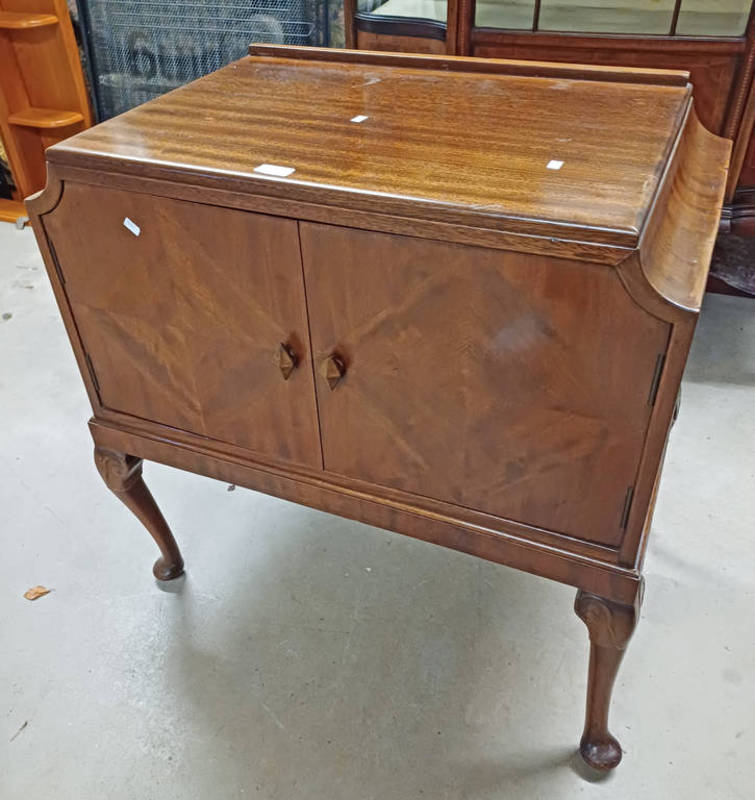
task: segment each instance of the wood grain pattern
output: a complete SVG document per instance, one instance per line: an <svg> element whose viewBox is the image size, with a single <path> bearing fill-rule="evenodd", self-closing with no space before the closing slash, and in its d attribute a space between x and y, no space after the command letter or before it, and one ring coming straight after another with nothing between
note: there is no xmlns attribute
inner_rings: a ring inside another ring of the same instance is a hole
<svg viewBox="0 0 755 800"><path fill-rule="evenodd" d="M0 221L10 222L18 224L18 221L28 217L23 203L3 198L0 198Z"/></svg>
<svg viewBox="0 0 755 800"><path fill-rule="evenodd" d="M637 84L685 87L689 84L689 73L683 70L645 69L630 66L618 68L591 64L576 65L561 63L503 58L496 59L472 57L458 58L454 56L441 57L424 53L371 52L356 50L265 44L251 44L248 49L250 55L257 57L283 58L303 61L415 68L467 73L487 73L512 76L543 77Z"/></svg>
<svg viewBox="0 0 755 800"><path fill-rule="evenodd" d="M245 184L230 176L205 176L197 183L176 179L161 179L130 175L124 172L97 171L97 158L85 158L89 168L48 164L48 178L51 186L67 181L93 186L111 187L193 202L201 191L203 204L251 210L262 213L357 228L404 234L435 240L477 245L498 249L544 254L613 266L618 265L634 252L633 248L562 238L527 235L476 226L474 216L464 224L423 219L389 213L383 208L379 213L319 203L315 195L305 202L250 192ZM30 199L30 208L37 208L37 197ZM51 195L45 192L43 200L48 201Z"/></svg>
<svg viewBox="0 0 755 800"><path fill-rule="evenodd" d="M753 74L755 70L755 18L751 17L746 36L734 38L578 35L541 32L533 33L476 29L470 35L470 43L466 51L482 57L537 59L547 58L555 61L611 65L657 67L688 70L694 87L696 111L700 120L709 131L733 140L735 148L728 179L727 200L734 208L728 213L734 218L748 215L747 203L733 198L737 187L745 188L755 183L755 170L748 170L745 155L752 136L755 101ZM751 236L755 229L749 233L738 224L739 234Z"/></svg>
<svg viewBox="0 0 755 800"><path fill-rule="evenodd" d="M356 46L362 50L378 50L406 53L404 52L422 53L445 54L447 50L445 40L435 37L427 38L419 36L398 35L394 34L389 35L376 33L370 31L358 30L356 36Z"/></svg>
<svg viewBox="0 0 755 800"><path fill-rule="evenodd" d="M677 156L672 162L657 201L663 209L654 216L644 232L640 250L640 259L647 278L658 294L682 308L698 311L701 306L709 264L714 246L727 178L727 168L731 147L729 140L714 136L702 126L692 110L679 143Z"/></svg>
<svg viewBox="0 0 755 800"><path fill-rule="evenodd" d="M488 73L483 81L473 74L428 68L302 60L261 56L242 60L196 82L106 122L51 149L47 157L54 162L87 165L87 157L105 166L127 165L130 173L154 177L180 176L200 181L205 174L231 175L253 191L306 202L316 196L320 202L441 221L473 220L478 227L627 246L635 246L668 154L666 148L678 129L689 98L688 86L599 82L600 70L589 73L595 80L560 77L533 78ZM285 165L296 170L289 178L272 178L252 171L259 164ZM225 131L222 148L212 146L218 127ZM565 161L560 171L546 168L552 159ZM362 125L349 122L356 113L369 117ZM445 100L451 89L457 99L452 108ZM286 121L296 108L297 125Z"/></svg>
<svg viewBox="0 0 755 800"><path fill-rule="evenodd" d="M317 381L325 469L435 498L591 541L616 546L623 534L621 520L627 488L633 485L651 410L648 398L658 357L665 352L670 327L638 308L611 271L572 262L447 245L402 237L301 223L301 236L315 365L326 364L334 351L346 362L347 374L335 388Z"/></svg>
<svg viewBox="0 0 755 800"><path fill-rule="evenodd" d="M445 513L430 509L417 498L400 498L394 493L355 483L341 485L326 474L303 476L294 470L255 463L212 441L193 440L177 431L166 430L149 433L139 429L140 421L111 423L104 419L92 419L89 426L95 443L101 447L141 453L143 458L221 480L416 538L503 564L573 586L583 588L619 603L631 604L639 590L640 576L638 572L598 558L578 554L578 546L572 547L541 544L521 525L517 534L505 532L512 526L500 525L494 528L462 519L458 509Z"/></svg>
<svg viewBox="0 0 755 800"><path fill-rule="evenodd" d="M747 236L755 234L755 211L749 192L755 182L753 120L755 116L755 17L752 13L745 35L736 37L629 35L561 33L553 31L517 31L475 27L475 0L448 0L447 44L448 55L474 55L481 58L542 60L578 64L592 64L687 70L694 86L697 113L704 126L712 132L733 140L734 149L726 193L727 204L722 230ZM380 51L396 50L396 22L382 20L380 31L368 34L360 29L357 34L361 46ZM434 38L402 37L401 48L409 53L424 53L435 44ZM364 21L355 20L351 26L364 27Z"/></svg>
<svg viewBox="0 0 755 800"><path fill-rule="evenodd" d="M700 127L683 76L617 70L382 54L258 50L262 53L52 150L48 188L27 202L34 229L94 411L90 425L102 478L145 524L164 553L154 574L169 579L183 568L179 551L140 475L142 457L218 478L488 559L578 587L576 610L587 625L592 645L582 757L601 770L615 767L622 753L607 725L615 675L637 618L642 589L641 567L665 448L694 327L724 185L729 146ZM548 181L534 167L541 155L533 131L575 148ZM332 117L349 113L337 98L367 98L378 121L375 131ZM288 153L301 158L295 179L260 178L254 163L279 163ZM585 101L578 126L570 106L577 97ZM592 131L605 117L614 141ZM611 187L601 162L616 156Z"/></svg>
<svg viewBox="0 0 755 800"><path fill-rule="evenodd" d="M31 28L57 24L58 18L53 14L45 13L23 12L0 11L0 29L20 30Z"/></svg>
<svg viewBox="0 0 755 800"><path fill-rule="evenodd" d="M28 108L9 115L8 120L9 124L35 128L58 128L70 126L83 120L81 112L42 108Z"/></svg>
<svg viewBox="0 0 755 800"><path fill-rule="evenodd" d="M725 185L730 142L707 133L691 111L678 141L638 252L618 266L618 271L626 288L637 302L657 316L674 324L659 382L657 399L642 459L626 536L621 547L621 562L641 567L649 531L653 492L662 460L669 428L677 406L679 388L700 307L718 222Z"/></svg>
<svg viewBox="0 0 755 800"><path fill-rule="evenodd" d="M106 189L94 190L71 184L56 209L46 217L45 225L56 246L58 264L103 405L296 462L321 465L296 222ZM278 361L280 342L288 342L302 365L286 381L281 377ZM123 225L126 218L140 228L137 237Z"/></svg>
<svg viewBox="0 0 755 800"><path fill-rule="evenodd" d="M77 46L65 0L0 0L0 132L8 158L11 171L21 199L45 186L45 148L91 125L92 119Z"/></svg>
<svg viewBox="0 0 755 800"><path fill-rule="evenodd" d="M633 565L621 562L618 549L535 527L453 504L330 472L319 467L310 467L272 458L229 443L210 440L198 434L173 428L169 429L158 423L140 419L109 409L103 409L97 411L96 421L119 430L126 430L139 437L161 440L168 436L172 446L183 448L193 454L250 465L253 469L268 474L290 478L296 483L305 483L310 486L326 487L331 491L384 503L392 509L408 509L431 520L442 521L479 531L486 531L529 543L540 552L558 551L573 554L590 559L591 564L602 563L611 568L618 565L622 570Z"/></svg>
<svg viewBox="0 0 755 800"><path fill-rule="evenodd" d="M525 35L501 36L500 41L488 36L473 44L470 51L473 55L484 58L550 59L565 63L599 65L609 68L625 67L673 70L686 70L694 87L695 102L698 112L706 127L716 134L722 134L727 117L728 101L743 54L741 47L733 48L727 43L719 48L711 48L709 42L680 48L672 40L650 41L637 37L621 38L618 42L601 37L578 37L539 33Z"/></svg>

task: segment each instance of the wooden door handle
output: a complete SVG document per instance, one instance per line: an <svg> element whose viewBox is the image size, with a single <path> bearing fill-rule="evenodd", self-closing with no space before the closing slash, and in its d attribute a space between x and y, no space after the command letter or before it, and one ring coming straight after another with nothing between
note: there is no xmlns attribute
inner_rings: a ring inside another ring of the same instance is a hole
<svg viewBox="0 0 755 800"><path fill-rule="evenodd" d="M339 355L333 353L320 365L320 372L327 382L331 390L334 390L336 386L346 372L346 365Z"/></svg>
<svg viewBox="0 0 755 800"><path fill-rule="evenodd" d="M291 345L282 342L279 347L279 358L278 365L284 380L288 380L297 365L299 360Z"/></svg>

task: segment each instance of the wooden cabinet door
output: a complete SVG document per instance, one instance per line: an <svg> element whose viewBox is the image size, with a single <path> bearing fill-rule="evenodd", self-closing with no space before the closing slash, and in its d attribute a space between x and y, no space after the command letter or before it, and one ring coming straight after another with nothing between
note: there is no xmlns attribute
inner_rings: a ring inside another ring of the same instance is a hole
<svg viewBox="0 0 755 800"><path fill-rule="evenodd" d="M629 488L633 486L651 410L652 384L669 336L669 327L635 305L610 267L301 222L300 228L320 416L324 465L327 470L600 543L616 545L622 537L622 519ZM344 362L345 375L336 383L337 369L323 370L333 352Z"/></svg>
<svg viewBox="0 0 755 800"><path fill-rule="evenodd" d="M295 221L147 195L69 183L57 208L42 219L56 252L64 285L86 353L91 361L102 404L107 408L248 448L266 456L321 468L321 461L297 226ZM299 362L286 380L279 365L281 343L289 346Z"/></svg>

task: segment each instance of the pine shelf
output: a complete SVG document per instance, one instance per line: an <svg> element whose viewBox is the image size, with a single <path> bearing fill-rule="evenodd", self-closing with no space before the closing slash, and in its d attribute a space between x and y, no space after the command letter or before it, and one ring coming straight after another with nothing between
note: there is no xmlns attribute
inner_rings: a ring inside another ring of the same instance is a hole
<svg viewBox="0 0 755 800"><path fill-rule="evenodd" d="M67 0L0 0L0 135L16 192L13 199L25 198L42 189L46 182L46 168L45 149L91 126L92 117L76 39L72 25ZM0 220L12 220L25 215L22 206L9 206L4 202Z"/></svg>
<svg viewBox="0 0 755 800"><path fill-rule="evenodd" d="M58 17L52 14L44 13L29 13L5 11L0 11L0 29L20 30L58 24Z"/></svg>
<svg viewBox="0 0 755 800"><path fill-rule="evenodd" d="M82 121L84 118L81 112L31 107L9 115L8 120L10 124L34 128L41 128L46 129L64 127Z"/></svg>
<svg viewBox="0 0 755 800"><path fill-rule="evenodd" d="M23 203L3 198L0 198L0 221L19 224L18 221L27 217L27 213Z"/></svg>

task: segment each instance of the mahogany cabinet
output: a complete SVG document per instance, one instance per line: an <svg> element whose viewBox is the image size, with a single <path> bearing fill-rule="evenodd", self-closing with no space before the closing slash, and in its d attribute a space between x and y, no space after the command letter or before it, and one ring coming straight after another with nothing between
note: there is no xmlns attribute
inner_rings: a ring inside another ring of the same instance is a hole
<svg viewBox="0 0 755 800"><path fill-rule="evenodd" d="M184 565L176 542L141 477L142 459L158 461L377 525L575 586L577 612L589 628L591 651L587 711L581 753L596 768L616 767L622 751L607 729L611 686L640 609L643 558L664 449L700 303L724 191L730 144L706 131L697 119L687 73L257 46L245 59L49 149L47 189L28 201L32 221L92 405L96 463L107 485L144 523L162 552L154 574L165 581L181 574Z"/></svg>
<svg viewBox="0 0 755 800"><path fill-rule="evenodd" d="M721 223L723 231L755 236L755 82L755 18L750 0L529 0L344 0L346 46L381 50L623 66L688 70L694 87L698 117L709 130L734 142Z"/></svg>

